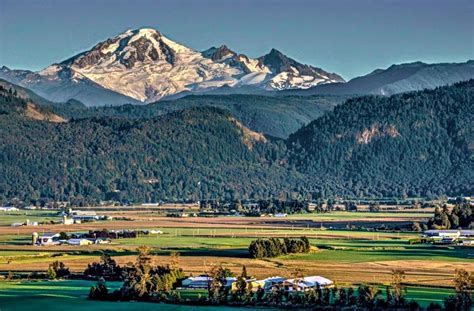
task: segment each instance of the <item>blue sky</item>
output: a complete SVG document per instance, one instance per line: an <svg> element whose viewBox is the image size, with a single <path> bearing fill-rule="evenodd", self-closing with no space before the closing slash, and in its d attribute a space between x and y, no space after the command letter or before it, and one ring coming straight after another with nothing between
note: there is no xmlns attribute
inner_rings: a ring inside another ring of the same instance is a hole
<svg viewBox="0 0 474 311"><path fill-rule="evenodd" d="M303 0L219 0L172 0L166 1L154 0L0 0L0 64L13 68L39 70L55 62L59 62L129 28L154 27L170 38L197 50L203 50L214 45L226 44L235 51L255 57L265 54L272 48L276 48L294 59L340 74L346 79L365 74L377 68L384 68L396 63L415 61L434 62L461 62L474 58L474 2L466 0L335 0L331 1Z"/></svg>

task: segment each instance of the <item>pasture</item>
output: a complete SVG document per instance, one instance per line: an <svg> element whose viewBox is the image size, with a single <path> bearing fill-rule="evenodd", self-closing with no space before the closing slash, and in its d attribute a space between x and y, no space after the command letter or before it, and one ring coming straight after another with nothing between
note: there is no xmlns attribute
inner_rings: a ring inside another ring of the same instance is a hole
<svg viewBox="0 0 474 311"><path fill-rule="evenodd" d="M88 300L87 297L90 287L95 283L90 281L69 280L67 281L56 281L18 282L0 281L0 309L5 311L12 310L31 310L32 307L45 310L63 310L66 308L71 311L94 310L108 310L112 311L119 310L128 310L132 311L156 309L157 310L172 311L176 310L181 311L196 310L194 306L164 304L157 304L142 302L105 302ZM231 309L227 307L215 307L206 306L198 308L199 310L210 311L214 310L223 311ZM109 283L108 287L112 289L118 288L121 285L117 283Z"/></svg>
<svg viewBox="0 0 474 311"><path fill-rule="evenodd" d="M90 287L95 283L91 281L75 280L69 280L65 281L0 281L0 310L31 310L31 306L48 310L63 310L66 306L70 311L95 309L106 310L147 310L154 308L161 310L179 310L183 311L192 310L197 310L195 306L161 304L157 304L142 302L111 302L89 301L87 297ZM429 288L408 286L406 289L406 298L418 301L421 306L426 306L431 302L435 302L442 303L443 299L452 293L452 290L441 288ZM200 290L180 290L180 295L183 300L187 298L194 299L199 295L206 296L206 291ZM199 310L206 310L210 311L215 310L221 311L228 310L235 310L235 308L225 307L199 307ZM120 283L116 282L110 282L106 284L110 290L114 290L120 287ZM258 310L276 310L272 309L258 308ZM384 292L384 288L380 289Z"/></svg>

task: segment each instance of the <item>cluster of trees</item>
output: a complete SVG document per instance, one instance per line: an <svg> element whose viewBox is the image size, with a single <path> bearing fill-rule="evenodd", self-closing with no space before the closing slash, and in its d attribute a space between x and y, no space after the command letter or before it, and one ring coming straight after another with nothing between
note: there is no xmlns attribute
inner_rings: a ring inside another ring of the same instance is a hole
<svg viewBox="0 0 474 311"><path fill-rule="evenodd" d="M455 272L454 284L455 286L455 294L450 296L446 299L444 303L447 310L471 310L474 305L473 291L474 285L474 274L470 273L463 269L457 269Z"/></svg>
<svg viewBox="0 0 474 311"><path fill-rule="evenodd" d="M442 208L436 207L435 209L434 216L428 221L427 226L431 229L446 229L469 228L474 228L474 206L468 203L456 204L453 208L449 208L446 204Z"/></svg>
<svg viewBox="0 0 474 311"><path fill-rule="evenodd" d="M123 270L109 254L103 253L100 258L100 262L95 262L88 264L88 267L84 270L84 275L98 278L102 278L105 280L122 280L122 276Z"/></svg>
<svg viewBox="0 0 474 311"><path fill-rule="evenodd" d="M278 238L260 239L255 240L251 242L248 249L251 257L256 258L264 258L277 257L283 255L289 254L304 253L308 253L311 247L308 238L304 236L298 239L290 238L285 238L282 240Z"/></svg>
<svg viewBox="0 0 474 311"><path fill-rule="evenodd" d="M127 265L121 268L116 265L115 261L103 258L102 263L90 265L84 273L95 273L95 276L100 278L98 284L90 289L89 299L104 300L117 300L126 301L130 300L151 301L163 301L169 298L173 294L172 290L176 288L185 277L184 273L178 265L178 254L172 254L169 265L163 266L153 265L150 254L151 248L143 246L138 249L139 253L135 262ZM119 279L119 270L121 273L120 279L124 281L121 288L110 293L105 285L105 278L110 277Z"/></svg>
<svg viewBox="0 0 474 311"><path fill-rule="evenodd" d="M68 267L62 262L58 261L54 261L54 262L50 264L48 268L47 273L49 279L59 279L64 278L70 275L70 272Z"/></svg>
<svg viewBox="0 0 474 311"><path fill-rule="evenodd" d="M418 303L414 301L408 301L405 297L406 290L403 285L405 276L403 270L393 270L391 274L391 281L384 294L379 288L373 285L362 284L357 288L340 288L336 286L329 288L316 287L308 289L303 292L289 291L282 285L275 284L271 288L253 287L244 265L241 273L237 278L234 288L228 285L227 278L236 276L233 272L226 268L219 265L211 268L208 274L210 278L206 297L201 297L196 300L186 300L186 304L199 304L242 306L262 306L304 308L330 308L334 309L349 308L361 308L365 310L420 310ZM111 258L102 256L102 262L106 267L101 268L102 274L97 274L99 279L96 285L91 288L88 299L113 301L134 300L157 302L180 303L184 302L177 290L185 276L179 266L179 257L176 253L172 255L168 266L156 266L152 264L150 257L150 249L146 247L141 247L136 262L123 268L122 276L124 283L120 289L112 292L108 290L105 279L111 268L117 264L110 264ZM447 298L444 303L445 310L459 310L464 311L471 310L473 305L472 296L472 289L474 281L474 276L463 269L456 271L455 280L455 294ZM442 306L437 303L431 303L426 310L443 310Z"/></svg>
<svg viewBox="0 0 474 311"><path fill-rule="evenodd" d="M258 216L262 214L268 214L285 213L290 214L307 212L309 207L309 202L305 200L292 199L288 200L278 199L265 199L249 201L237 199L228 201L220 200L204 200L200 201L200 207L201 211L210 211L226 213L232 211L236 211L244 214L248 216Z"/></svg>

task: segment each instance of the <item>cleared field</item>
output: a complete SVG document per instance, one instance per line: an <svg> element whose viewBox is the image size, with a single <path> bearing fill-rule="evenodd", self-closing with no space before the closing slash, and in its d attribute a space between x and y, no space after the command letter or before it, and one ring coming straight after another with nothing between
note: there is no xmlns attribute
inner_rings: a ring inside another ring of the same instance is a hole
<svg viewBox="0 0 474 311"><path fill-rule="evenodd" d="M10 227L10 223L27 220L26 215L0 215L0 229L0 235L7 234L30 234L34 232L63 231L79 231L99 229L105 228L111 230L115 229L152 228L217 228L252 229L323 228L336 228L343 229L347 226L359 226L372 227L384 224L386 225L399 226L405 225L414 221L426 221L430 214L416 213L392 213L352 212L336 212L321 214L307 214L291 215L286 218L264 217L200 217L178 218L163 217L162 214L152 211L130 211L107 211L100 213L120 219L111 221L95 222L71 225L51 224L38 226ZM31 217L30 221L48 221L52 219L59 222L61 218L54 216L50 210L45 214L41 214L42 211L34 211L36 218Z"/></svg>

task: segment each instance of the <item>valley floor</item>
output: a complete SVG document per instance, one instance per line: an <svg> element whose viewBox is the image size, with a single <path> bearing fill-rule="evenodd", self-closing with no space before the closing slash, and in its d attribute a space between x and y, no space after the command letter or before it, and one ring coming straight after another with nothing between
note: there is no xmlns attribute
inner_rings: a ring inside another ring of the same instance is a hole
<svg viewBox="0 0 474 311"><path fill-rule="evenodd" d="M434 300L441 301L444 294L432 295L433 291L446 293L452 290L454 269L462 268L474 273L473 247L464 247L409 243L410 239L418 238L419 234L411 232L388 232L344 229L347 225L364 226L376 226L381 224L400 225L415 221L425 222L429 214L419 213L342 213L293 215L281 219L260 217L172 218L159 216L152 212L146 213L129 212L128 216L134 219L88 223L68 226L60 225L49 225L14 228L6 225L10 217L21 218L27 215L13 215L0 217L0 270L4 275L10 271L27 274L34 271L46 271L50 263L56 260L64 262L72 272L81 273L89 263L99 260L101 252L106 250L121 266L135 260L138 246L146 245L152 248L152 258L155 264L168 264L170 252L177 251L180 255L179 264L186 274L198 275L208 272L212 266L220 264L239 274L244 264L249 274L259 278L274 276L292 277L297 271L305 275L321 275L334 281L339 286L354 286L361 283L374 283L384 288L389 282L392 269L403 269L406 276L404 282L410 289L407 295L419 295L420 303ZM112 244L79 246L30 246L32 232L76 232L103 229L138 229L151 228L163 231L161 235L112 240ZM3 303L13 302L15 295L25 292L24 302L47 305L52 298L67 302L72 291L76 300L80 296L86 296L90 285L76 281L32 283L2 282L0 289ZM307 236L314 249L308 254L298 254L266 259L253 259L249 257L248 246L251 241L259 237L296 237ZM50 213L42 211L30 212L29 217L36 220L58 218ZM51 287L51 293L40 294L38 286ZM81 299L75 306L86 308L89 301ZM140 310L142 304L137 303L132 306ZM108 309L108 303L104 303L104 310ZM128 304L119 303L120 308Z"/></svg>

